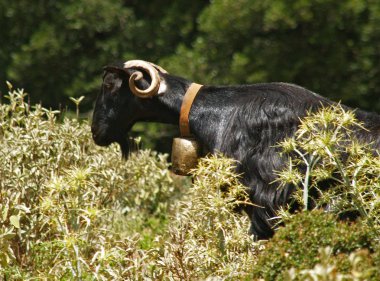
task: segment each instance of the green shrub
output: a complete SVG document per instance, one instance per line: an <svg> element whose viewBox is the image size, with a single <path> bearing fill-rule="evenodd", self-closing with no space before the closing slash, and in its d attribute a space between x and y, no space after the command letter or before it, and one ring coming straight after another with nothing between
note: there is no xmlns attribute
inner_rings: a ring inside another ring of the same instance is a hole
<svg viewBox="0 0 380 281"><path fill-rule="evenodd" d="M292 275L294 279L305 280L306 276L311 270L307 271L307 269L311 269L320 264L331 267L331 272L327 276L331 279L324 279L320 278L314 280L337 280L338 275L353 275L354 271L363 275L363 278L356 280L366 280L370 279L375 280L380 276L380 249L378 241L376 238L376 233L363 222L351 223L337 221L335 216L321 211L305 211L294 216L288 221L286 221L286 226L278 230L273 239L268 242L265 250L259 256L258 261L254 268L254 276L257 278L263 278L266 280L289 280ZM362 259L359 266L352 260L354 257ZM323 253L328 250L328 255Z"/></svg>
<svg viewBox="0 0 380 281"><path fill-rule="evenodd" d="M370 280L377 280L380 276L380 250L379 246L380 234L380 161L379 152L374 152L370 145L362 143L354 136L354 130L366 130L355 118L353 112L346 111L338 105L319 109L318 113L310 114L302 120L299 128L294 137L281 143L285 154L290 157L289 165L279 173L279 180L282 185L291 184L299 186L293 198L305 209L328 209L329 215L316 211L290 215L285 209L279 212L286 226L280 229L273 239L269 242L265 251L261 254L254 274L269 280ZM337 222L338 218L348 214L359 215L360 219L355 222ZM321 189L321 183L329 182L327 189Z"/></svg>
<svg viewBox="0 0 380 281"><path fill-rule="evenodd" d="M196 180L193 188L188 189L189 182L170 175L166 156L148 151L141 151L131 155L127 162L122 160L116 146L105 149L93 144L88 123L66 118L61 122L57 122L58 112L47 110L38 105L31 109L24 101L25 95L22 90L9 93L9 103L0 105L0 162L0 200L1 213L0 242L0 277L11 280L42 279L94 280L160 278L192 279L197 277L218 276L232 277L246 276L253 264L256 246L247 232L248 218L232 212L239 201L247 201L245 192L233 170L233 161L220 157L204 158L195 174ZM181 195L187 189L186 196Z"/></svg>
<svg viewBox="0 0 380 281"><path fill-rule="evenodd" d="M92 140L88 124L74 119L64 119L62 123L56 121L58 112L47 110L38 105L31 109L24 101L25 94L21 91L12 91L9 96L9 103L0 105L0 180L0 250L0 276L7 279L22 280L30 278L63 279L98 279L105 280L141 276L150 265L144 261L149 257L149 253L138 249L142 239L136 233L143 228L143 216L155 221L161 230L160 220L165 221L171 197L174 197L175 185L169 174L166 156L142 150L127 161L122 160L116 146L106 149L94 145ZM125 225L133 225L135 228L126 228Z"/></svg>

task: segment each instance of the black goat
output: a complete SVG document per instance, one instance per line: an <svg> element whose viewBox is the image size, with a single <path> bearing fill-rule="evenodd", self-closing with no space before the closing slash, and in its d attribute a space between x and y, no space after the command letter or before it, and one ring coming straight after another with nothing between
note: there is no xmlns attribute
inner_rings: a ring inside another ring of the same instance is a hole
<svg viewBox="0 0 380 281"><path fill-rule="evenodd" d="M299 118L304 116L308 110L314 110L322 106L335 103L299 86L283 83L264 83L251 85L233 86L203 86L195 100L191 109L189 120L190 130L198 141L210 152L220 152L239 161L237 172L243 174L242 182L248 189L251 201L260 207L251 206L243 208L251 220L251 230L260 240L273 235L271 218L276 215L276 210L287 203L293 190L292 186L280 190L274 182L276 177L275 172L280 170L286 160L280 156L279 149L275 145L286 138L292 136L300 123ZM128 156L129 150L127 137L128 132L137 121L151 121L178 124L180 110L184 95L191 82L182 78L167 74L164 70L155 65L141 61L132 61L125 64L106 67L101 92L97 99L93 117L92 130L94 141L99 145L108 145L113 142L119 142L124 156ZM380 115L357 110L356 115L369 131L358 131L358 136L367 142L373 142L376 149L380 149ZM148 95L151 98L141 98Z"/></svg>

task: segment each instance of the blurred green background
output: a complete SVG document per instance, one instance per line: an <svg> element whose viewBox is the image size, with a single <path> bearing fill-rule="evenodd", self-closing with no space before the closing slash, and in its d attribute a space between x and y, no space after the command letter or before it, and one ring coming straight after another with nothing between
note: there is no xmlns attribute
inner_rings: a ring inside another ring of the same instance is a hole
<svg viewBox="0 0 380 281"><path fill-rule="evenodd" d="M68 97L87 96L81 105L82 110L90 111L100 87L104 65L117 61L124 61L137 58L154 62L165 68L171 73L205 84L232 84L280 81L296 83L332 99L354 107L380 112L380 0L221 0L208 1L200 0L177 0L173 1L103 0L20 0L14 1L0 0L0 92L6 93L6 80L10 80L15 87L25 88L30 95L31 103L42 101L44 106L56 108L69 106L75 109Z"/></svg>

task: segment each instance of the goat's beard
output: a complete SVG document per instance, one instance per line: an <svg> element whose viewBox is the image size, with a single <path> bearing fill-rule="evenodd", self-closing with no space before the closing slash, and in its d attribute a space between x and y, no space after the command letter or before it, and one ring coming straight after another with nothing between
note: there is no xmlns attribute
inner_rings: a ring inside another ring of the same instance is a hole
<svg viewBox="0 0 380 281"><path fill-rule="evenodd" d="M125 137L117 141L121 149L122 156L124 159L128 159L130 154L131 153L138 150L137 144L135 140L134 139L127 136L125 136Z"/></svg>
<svg viewBox="0 0 380 281"><path fill-rule="evenodd" d="M129 141L128 136L117 141L119 145L121 150L122 156L124 159L128 159L130 152L130 150Z"/></svg>

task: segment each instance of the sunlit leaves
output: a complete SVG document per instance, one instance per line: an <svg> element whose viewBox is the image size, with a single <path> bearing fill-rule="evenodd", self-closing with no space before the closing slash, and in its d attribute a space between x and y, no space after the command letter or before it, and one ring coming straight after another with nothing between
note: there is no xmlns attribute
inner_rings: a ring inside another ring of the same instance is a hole
<svg viewBox="0 0 380 281"><path fill-rule="evenodd" d="M234 160L218 155L203 158L193 172L195 179L194 184L183 201L179 203L179 212L169 227L169 239L165 242L163 251L157 262L157 268L166 276L176 279L185 279L191 277L197 279L206 279L212 272L212 276L221 276L225 278L238 279L247 277L255 261L255 252L259 245L252 242L252 238L247 231L249 221L247 217L235 212L235 208L250 203L244 186L240 184L239 177L234 171L236 164Z"/></svg>
<svg viewBox="0 0 380 281"><path fill-rule="evenodd" d="M361 142L353 132L358 131L366 131L362 124L356 120L354 113L343 109L340 105L322 108L318 112L311 114L302 120L299 128L294 137L281 143L285 153L293 155L286 169L278 173L282 185L289 184L302 187L295 195L299 203L307 208L310 199L308 192L312 190L318 190L318 200L314 202L317 207L328 206L329 210L337 214L343 214L349 212L356 212L373 227L378 231L380 238L380 214L379 210L380 194L380 162L379 151L374 151L370 144ZM320 183L330 181L327 190L322 191Z"/></svg>
<svg viewBox="0 0 380 281"><path fill-rule="evenodd" d="M62 123L56 121L59 111L47 110L39 105L31 106L25 101L25 93L21 90L9 92L9 103L0 104L0 126L1 130L0 167L0 275L6 277L23 280L31 278L52 279L73 279L77 278L107 280L116 278L125 279L134 279L136 272L142 273L143 262L148 256L149 252L139 251L136 245L141 240L136 236L138 216L154 216L167 211L171 196L174 191L173 181L170 177L165 156L145 151L132 156L130 161L123 161L116 146L106 149L96 146L92 140L89 125L85 122L81 123L76 119L64 119ZM117 227L117 223L134 225L135 229L126 230ZM122 209L137 210L133 215L130 211L127 217L122 213ZM134 260L139 258L141 263Z"/></svg>

